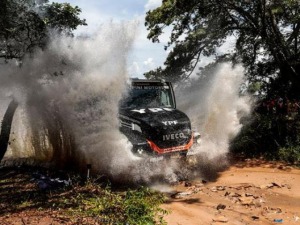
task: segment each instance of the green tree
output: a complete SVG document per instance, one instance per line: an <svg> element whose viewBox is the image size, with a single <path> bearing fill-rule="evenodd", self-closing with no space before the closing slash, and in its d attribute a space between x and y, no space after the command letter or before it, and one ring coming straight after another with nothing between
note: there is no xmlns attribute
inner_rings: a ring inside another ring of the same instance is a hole
<svg viewBox="0 0 300 225"><path fill-rule="evenodd" d="M80 19L79 15L81 11L77 6L73 7L68 3L55 3L49 4L47 0L0 0L0 58L6 62L15 59L21 61L26 54L33 54L36 48L44 48L51 37L52 31L55 30L59 33L63 33L67 35L72 35L72 31L76 29L78 25L86 25L85 20ZM7 149L10 133L12 121L16 108L17 110L18 103L13 99L10 103L3 117L0 135L0 161L1 161Z"/></svg>
<svg viewBox="0 0 300 225"><path fill-rule="evenodd" d="M246 68L249 81L254 82L260 81L267 85L268 89L272 91L281 90L289 90L293 92L300 90L300 49L299 45L300 33L300 4L299 0L218 0L214 1L202 0L163 0L161 6L151 11L147 12L145 25L149 31L148 38L155 42L159 42L159 37L168 27L172 29L168 43L164 49L172 49L166 59L164 68L158 68L145 74L147 78L156 77L161 77L177 81L178 80L188 77L196 67L202 56L215 56L217 60L223 57L229 58L233 63L242 63ZM235 47L226 53L226 55L220 55L217 50L229 37L236 37ZM271 82L266 82L271 78Z"/></svg>
<svg viewBox="0 0 300 225"><path fill-rule="evenodd" d="M47 0L1 0L0 5L0 58L4 58L5 60L16 59L21 60L25 54L32 53L36 47L44 48L49 38L51 30L55 30L59 32L63 32L71 35L73 30L77 28L80 25L86 25L85 20L80 19L79 15L81 11L77 6L73 7L68 3L55 3L49 4Z"/></svg>

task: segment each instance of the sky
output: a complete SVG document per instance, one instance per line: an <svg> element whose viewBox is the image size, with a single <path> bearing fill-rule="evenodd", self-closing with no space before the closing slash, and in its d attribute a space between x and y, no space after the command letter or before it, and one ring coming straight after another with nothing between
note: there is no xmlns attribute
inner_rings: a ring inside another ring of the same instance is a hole
<svg viewBox="0 0 300 225"><path fill-rule="evenodd" d="M153 42L146 38L148 33L144 25L146 12L161 5L162 0L88 0L90 1L82 0L54 0L60 3L67 2L74 6L78 6L82 11L80 18L86 19L88 26L79 26L75 34L92 34L102 24L111 21L117 22L138 21L139 24L136 39L132 50L128 60L128 72L131 77L136 77L143 78L143 74L148 71L156 68L159 66L163 66L163 63L167 56L167 52L163 49L168 37L165 35L160 38L160 43L151 43Z"/></svg>

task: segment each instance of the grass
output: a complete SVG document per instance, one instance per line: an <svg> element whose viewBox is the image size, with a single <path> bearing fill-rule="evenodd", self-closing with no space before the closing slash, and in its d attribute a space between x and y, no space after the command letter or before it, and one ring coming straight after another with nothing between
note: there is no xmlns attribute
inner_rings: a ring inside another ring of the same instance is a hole
<svg viewBox="0 0 300 225"><path fill-rule="evenodd" d="M70 215L76 214L82 217L88 217L93 218L99 222L104 222L108 224L136 224L147 225L158 224L162 225L165 224L163 217L167 212L159 207L164 202L164 198L163 194L154 191L148 188L142 187L135 190L128 190L124 192L114 192L108 187L103 189L96 184L90 183L88 185L75 189L76 193L71 199L64 199L62 206L68 209ZM74 207L65 207L71 205Z"/></svg>
<svg viewBox="0 0 300 225"><path fill-rule="evenodd" d="M163 218L168 213L159 206L166 200L163 194L145 187L140 187L135 189L119 190L112 190L109 186L103 187L103 185L92 181L85 183L81 182L78 176L73 178L71 186L48 190L39 190L36 180L31 179L35 169L31 168L0 168L0 196L1 200L0 209L0 220L9 216L9 215L26 214L46 216L58 220L62 221L66 224L92 224L137 225L162 225L166 224Z"/></svg>

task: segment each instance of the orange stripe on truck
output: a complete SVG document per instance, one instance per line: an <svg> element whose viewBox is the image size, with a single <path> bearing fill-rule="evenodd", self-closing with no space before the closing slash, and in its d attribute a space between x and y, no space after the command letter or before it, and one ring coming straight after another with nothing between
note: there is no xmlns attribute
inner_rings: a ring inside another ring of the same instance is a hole
<svg viewBox="0 0 300 225"><path fill-rule="evenodd" d="M162 154L172 152L187 150L186 151L193 145L193 136L192 136L189 142L185 145L177 146L166 148L162 148L158 147L155 143L149 140L147 140L147 141L151 148L153 150L159 154Z"/></svg>

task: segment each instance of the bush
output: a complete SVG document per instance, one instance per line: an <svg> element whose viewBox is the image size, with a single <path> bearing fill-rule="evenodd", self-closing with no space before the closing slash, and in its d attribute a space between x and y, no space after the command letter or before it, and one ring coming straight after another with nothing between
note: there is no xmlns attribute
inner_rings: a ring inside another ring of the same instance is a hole
<svg viewBox="0 0 300 225"><path fill-rule="evenodd" d="M280 116L272 114L256 113L252 114L252 120L247 120L239 135L231 142L231 152L235 155L242 155L246 157L260 157L262 156L268 159L275 160L282 160L291 163L295 163L299 162L300 150L300 120L299 116L292 119L284 116Z"/></svg>
<svg viewBox="0 0 300 225"><path fill-rule="evenodd" d="M263 115L258 114L254 114L251 119L244 119L244 125L241 131L235 138L231 143L230 150L235 155L242 155L247 157L268 156L272 156L276 155L276 152L279 146L279 141L274 133L277 129L274 128L275 123L270 117Z"/></svg>
<svg viewBox="0 0 300 225"><path fill-rule="evenodd" d="M278 152L279 159L293 164L299 164L300 162L300 145L295 145L297 146L292 146L280 148Z"/></svg>

